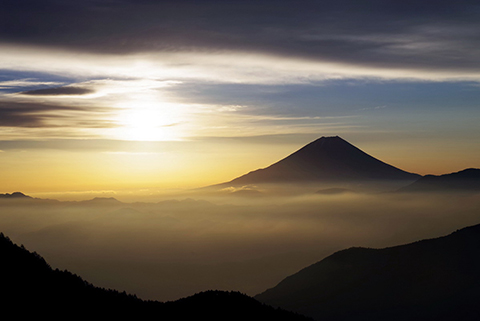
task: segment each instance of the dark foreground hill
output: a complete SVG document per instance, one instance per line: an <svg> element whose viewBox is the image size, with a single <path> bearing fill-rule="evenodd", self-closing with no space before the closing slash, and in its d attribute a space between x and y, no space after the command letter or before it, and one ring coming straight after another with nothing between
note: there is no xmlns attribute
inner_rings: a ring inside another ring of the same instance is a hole
<svg viewBox="0 0 480 321"><path fill-rule="evenodd" d="M304 183L319 182L326 183L372 181L403 181L411 183L421 176L407 172L385 163L371 156L336 135L335 137L322 137L312 142L290 155L266 168L253 171L226 183L221 184L218 186L238 186L254 184Z"/></svg>
<svg viewBox="0 0 480 321"><path fill-rule="evenodd" d="M275 287L254 297L267 304L298 312L322 321L333 320L379 321L414 320L432 321L455 320L480 320L480 224L454 232L447 236L384 249L353 248L337 252L321 261L285 279Z"/></svg>
<svg viewBox="0 0 480 321"><path fill-rule="evenodd" d="M458 172L435 176L437 175L426 175L413 183L400 189L399 192L476 192L480 192L480 169L470 168Z"/></svg>
<svg viewBox="0 0 480 321"><path fill-rule="evenodd" d="M128 294L96 287L77 276L67 271L53 270L42 257L14 244L10 239L0 234L0 281L2 294L1 299L2 312L3 316L10 315L10 319L21 319L44 316L51 320L63 320L85 318L96 320L101 318L143 320L149 319L162 320L196 320L200 319L211 320L309 320L302 316L267 306L250 297L237 292L209 291L200 293L177 301L164 303L153 301L145 301Z"/></svg>

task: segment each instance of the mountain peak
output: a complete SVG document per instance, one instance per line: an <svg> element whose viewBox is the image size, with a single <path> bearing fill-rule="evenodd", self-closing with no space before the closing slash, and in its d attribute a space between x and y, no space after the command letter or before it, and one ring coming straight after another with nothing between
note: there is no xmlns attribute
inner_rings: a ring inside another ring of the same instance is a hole
<svg viewBox="0 0 480 321"><path fill-rule="evenodd" d="M319 141L336 140L340 140L345 141L339 136L323 136L319 138L314 141L315 142Z"/></svg>
<svg viewBox="0 0 480 321"><path fill-rule="evenodd" d="M225 184L235 184L284 183L309 182L333 182L387 180L396 181L403 180L412 182L421 176L407 172L385 163L369 155L340 137L336 136L323 136L309 143L290 155L266 168L254 171L233 180Z"/></svg>
<svg viewBox="0 0 480 321"><path fill-rule="evenodd" d="M341 137L337 136L323 136L314 141L329 140L339 140L337 139L344 140Z"/></svg>
<svg viewBox="0 0 480 321"><path fill-rule="evenodd" d="M347 141L338 136L323 136L313 141L305 146L305 147L310 146L320 147L326 145L334 145L349 144Z"/></svg>

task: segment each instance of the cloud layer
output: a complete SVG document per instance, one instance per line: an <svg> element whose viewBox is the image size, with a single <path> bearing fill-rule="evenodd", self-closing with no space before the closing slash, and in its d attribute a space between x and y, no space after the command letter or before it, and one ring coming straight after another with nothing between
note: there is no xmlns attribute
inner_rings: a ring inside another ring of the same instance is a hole
<svg viewBox="0 0 480 321"><path fill-rule="evenodd" d="M457 1L440 1L430 0L420 1L373 0L360 2L355 0L329 1L256 1L136 1L67 1L51 0L39 2L32 0L19 1L6 0L0 15L0 41L7 43L53 47L77 51L120 54L144 52L213 52L228 51L253 52L302 59L368 66L375 68L400 68L430 70L478 71L480 40L476 31L480 26L478 1L469 0Z"/></svg>
<svg viewBox="0 0 480 321"><path fill-rule="evenodd" d="M34 102L0 101L0 127L30 127L34 128L43 127L51 127L52 123L48 124L48 120L53 120L62 118L61 113L64 112L75 112L85 110L85 109L81 107L56 105L46 103Z"/></svg>
<svg viewBox="0 0 480 321"><path fill-rule="evenodd" d="M38 96L52 96L75 95L84 95L94 93L94 91L90 89L78 87L71 86L69 87L60 87L41 89L32 90L23 92L21 94L25 95Z"/></svg>
<svg viewBox="0 0 480 321"><path fill-rule="evenodd" d="M1 201L0 223L3 232L15 241L44 256L54 268L67 269L100 286L135 293L145 299L171 300L209 289L235 290L254 295L273 286L286 277L338 250L353 246L384 247L447 234L459 228L478 223L480 202L478 195L459 196L446 198L442 195L384 195L352 195L314 196L301 198L275 197L253 201L246 198L238 198L230 205L225 204L234 200L223 200L220 206L201 200L170 200L157 203L121 203L111 199L99 199L81 202L36 201L23 205L13 202Z"/></svg>

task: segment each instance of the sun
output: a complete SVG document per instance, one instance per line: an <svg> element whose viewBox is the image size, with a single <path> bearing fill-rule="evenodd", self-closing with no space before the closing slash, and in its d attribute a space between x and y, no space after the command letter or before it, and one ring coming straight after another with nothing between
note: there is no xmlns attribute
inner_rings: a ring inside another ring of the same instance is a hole
<svg viewBox="0 0 480 321"><path fill-rule="evenodd" d="M156 141L179 140L181 136L181 132L182 112L180 107L172 103L163 102L152 99L137 99L128 103L128 107L124 108L120 111L117 123L121 126L116 129L116 135L119 139L139 141Z"/></svg>

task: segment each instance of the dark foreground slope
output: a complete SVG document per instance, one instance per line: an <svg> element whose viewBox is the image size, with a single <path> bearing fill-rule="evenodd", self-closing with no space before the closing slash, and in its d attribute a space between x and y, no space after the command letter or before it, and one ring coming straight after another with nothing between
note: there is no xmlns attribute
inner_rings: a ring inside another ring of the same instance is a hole
<svg viewBox="0 0 480 321"><path fill-rule="evenodd" d="M328 182L340 182L386 180L403 181L413 182L421 176L407 172L385 163L371 156L336 135L335 137L322 137L312 142L290 155L266 168L253 171L222 185L274 184L283 183Z"/></svg>
<svg viewBox="0 0 480 321"><path fill-rule="evenodd" d="M437 175L426 175L413 183L400 189L399 192L449 192L447 193L456 192L480 192L480 169L470 168L458 172L435 176Z"/></svg>
<svg viewBox="0 0 480 321"><path fill-rule="evenodd" d="M8 238L0 234L0 281L2 293L1 299L2 313L14 319L45 316L49 319L58 320L84 318L93 319L106 318L110 320L116 318L138 320L150 319L165 320L192 320L196 319L221 320L309 320L301 316L267 306L250 297L237 292L207 291L173 302L144 301L132 295L95 287L77 276L67 271L53 270L42 257L12 243Z"/></svg>
<svg viewBox="0 0 480 321"><path fill-rule="evenodd" d="M322 321L331 320L366 320L371 321L390 320L480 320L480 224L460 230L441 238L425 240L410 244L382 249L352 248L338 252L284 280L275 287L255 297L262 302L301 313Z"/></svg>

